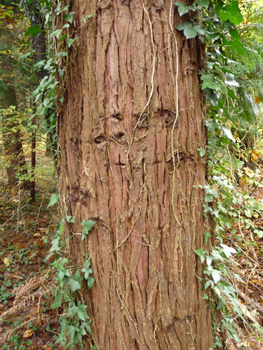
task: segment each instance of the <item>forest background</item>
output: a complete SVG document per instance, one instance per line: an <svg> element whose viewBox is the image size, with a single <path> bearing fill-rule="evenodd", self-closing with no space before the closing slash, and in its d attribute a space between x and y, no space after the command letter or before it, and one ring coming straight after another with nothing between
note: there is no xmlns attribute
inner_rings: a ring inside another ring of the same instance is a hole
<svg viewBox="0 0 263 350"><path fill-rule="evenodd" d="M64 230L60 215L63 209L59 201L56 171L57 157L56 106L63 103L63 97L58 100L56 87L65 74L65 68L71 64L67 51L55 51L59 43L66 40L67 47L77 51L76 38L69 37L67 29L74 20L74 13L60 1L24 0L20 2L5 0L0 4L0 116L1 120L0 159L0 226L0 265L3 272L0 278L0 349L60 349L68 347L81 346L83 336L91 335L90 320L84 305L76 301L76 294L81 288L82 280L87 280L88 288L92 288L94 282L89 255L82 270L71 275L65 253L67 242L60 242ZM263 4L259 1L217 1L198 0L187 6L180 2L174 2L180 16L193 12L193 20L183 22L176 27L176 31L182 31L188 40L198 37L206 46L206 67L200 71L200 88L206 96L206 118L207 146L198 150L207 166L207 183L203 187L205 191L204 215L213 217L215 224L215 237L211 248L201 247L195 252L204 264L204 280L205 298L209 299L212 309L223 315L221 324L214 320L214 348L223 346L222 333L226 339L224 346L230 349L242 348L263 349L262 321L263 309L262 291L263 187L262 103L263 99L262 66L263 32L262 28ZM83 223L83 238L89 233L94 223L90 220ZM63 16L65 23L62 28L55 28L56 16ZM84 27L96 14L91 14L82 18ZM69 223L74 222L74 217L67 216L63 219ZM211 235L207 230L204 234L206 244Z"/></svg>

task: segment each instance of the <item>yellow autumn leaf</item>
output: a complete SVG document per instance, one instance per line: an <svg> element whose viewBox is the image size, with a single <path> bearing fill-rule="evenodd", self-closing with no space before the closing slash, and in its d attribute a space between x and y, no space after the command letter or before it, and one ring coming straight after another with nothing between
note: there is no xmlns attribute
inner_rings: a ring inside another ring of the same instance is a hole
<svg viewBox="0 0 263 350"><path fill-rule="evenodd" d="M26 330L23 334L23 338L28 338L32 336L34 332L32 329L30 329Z"/></svg>
<svg viewBox="0 0 263 350"><path fill-rule="evenodd" d="M9 257L5 257L3 260L3 261L5 265L9 265L10 263L10 261Z"/></svg>
<svg viewBox="0 0 263 350"><path fill-rule="evenodd" d="M34 237L40 237L42 235L40 233L36 233L35 232Z"/></svg>

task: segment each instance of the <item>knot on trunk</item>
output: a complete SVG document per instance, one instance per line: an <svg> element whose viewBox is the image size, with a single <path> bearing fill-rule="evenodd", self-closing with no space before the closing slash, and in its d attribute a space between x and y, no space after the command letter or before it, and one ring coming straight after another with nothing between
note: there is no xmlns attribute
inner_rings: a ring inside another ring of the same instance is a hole
<svg viewBox="0 0 263 350"><path fill-rule="evenodd" d="M98 8L103 10L104 9L105 9L110 6L110 5L112 2L112 0L102 0L98 1Z"/></svg>

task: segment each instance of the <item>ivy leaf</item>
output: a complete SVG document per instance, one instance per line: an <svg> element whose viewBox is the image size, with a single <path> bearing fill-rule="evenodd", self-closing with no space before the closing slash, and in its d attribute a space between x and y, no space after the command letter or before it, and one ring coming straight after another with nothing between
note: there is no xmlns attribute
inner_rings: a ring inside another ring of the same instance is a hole
<svg viewBox="0 0 263 350"><path fill-rule="evenodd" d="M50 248L50 252L56 251L60 250L60 237L56 237L58 238L54 238L52 241L52 247Z"/></svg>
<svg viewBox="0 0 263 350"><path fill-rule="evenodd" d="M232 38L239 39L240 37L239 38L239 34L237 30L238 29L233 29L235 30L232 30L228 33L230 34Z"/></svg>
<svg viewBox="0 0 263 350"><path fill-rule="evenodd" d="M199 250L195 250L195 253L199 256L202 263L204 262L205 256L204 258L205 251L203 247L202 246Z"/></svg>
<svg viewBox="0 0 263 350"><path fill-rule="evenodd" d="M74 14L75 14L75 12L71 12L68 14L63 16L64 20L65 19L70 23L72 23Z"/></svg>
<svg viewBox="0 0 263 350"><path fill-rule="evenodd" d="M59 199L59 195L57 194L52 194L50 198L50 201L47 207L48 209L51 205L52 206L57 203Z"/></svg>
<svg viewBox="0 0 263 350"><path fill-rule="evenodd" d="M74 276L68 277L64 276L63 280L62 280L66 285L70 287L71 291L71 292L75 292L77 290L81 288L81 286L80 281L76 280L75 277L76 273Z"/></svg>
<svg viewBox="0 0 263 350"><path fill-rule="evenodd" d="M229 4L222 7L218 5L216 8L216 12L220 17L222 21L226 21L228 20L234 24L238 25L239 24L242 22L243 18L243 17L239 8L238 1L230 1Z"/></svg>
<svg viewBox="0 0 263 350"><path fill-rule="evenodd" d="M181 23L176 27L175 28L180 31L184 30L188 28L191 28L192 27L192 23L188 21L186 21Z"/></svg>
<svg viewBox="0 0 263 350"><path fill-rule="evenodd" d="M233 136L232 132L228 129L225 127L221 127L221 128L224 132L227 137L234 143L236 142L235 138Z"/></svg>
<svg viewBox="0 0 263 350"><path fill-rule="evenodd" d="M79 329L77 326L69 325L67 330L69 334L71 339L69 343L67 344L66 349L70 346L72 346L74 344L74 340L76 331L80 330Z"/></svg>
<svg viewBox="0 0 263 350"><path fill-rule="evenodd" d="M197 148L197 150L198 150L201 157L205 157L204 156L206 152L205 150L201 148Z"/></svg>
<svg viewBox="0 0 263 350"><path fill-rule="evenodd" d="M218 337L215 337L215 340L213 345L214 347L218 346L219 347L223 347L223 346Z"/></svg>
<svg viewBox="0 0 263 350"><path fill-rule="evenodd" d="M70 48L71 46L75 41L76 40L79 38L77 37L73 39L71 38L67 40L68 47Z"/></svg>
<svg viewBox="0 0 263 350"><path fill-rule="evenodd" d="M184 34L186 37L188 39L196 37L198 32L197 31L193 26L193 24L191 22L187 21L182 23L181 23L175 28L180 31L182 31L183 29ZM199 25L196 26L201 28L201 26L197 26Z"/></svg>
<svg viewBox="0 0 263 350"><path fill-rule="evenodd" d="M228 87L227 88L227 92L229 97L234 99L238 99L237 98L233 90Z"/></svg>
<svg viewBox="0 0 263 350"><path fill-rule="evenodd" d="M211 88L206 88L205 90L206 94L206 98L207 102L211 103L213 107L218 105L218 100L219 98L218 94L215 93L214 90L210 89Z"/></svg>
<svg viewBox="0 0 263 350"><path fill-rule="evenodd" d="M94 225L96 223L91 220L83 220L81 224L83 226L82 235L82 240L84 240L86 235L87 235Z"/></svg>
<svg viewBox="0 0 263 350"><path fill-rule="evenodd" d="M54 36L58 38L62 32L62 29L57 29L59 30L55 30L55 31L51 33L51 36Z"/></svg>
<svg viewBox="0 0 263 350"><path fill-rule="evenodd" d="M205 242L207 245L208 240L211 236L211 234L207 231L206 231L203 233L205 238Z"/></svg>
<svg viewBox="0 0 263 350"><path fill-rule="evenodd" d="M209 39L213 44L219 37L220 39L220 35L218 34L206 32L206 38Z"/></svg>
<svg viewBox="0 0 263 350"><path fill-rule="evenodd" d="M41 29L39 25L35 25L30 27L29 27L25 34L25 36L29 36L31 34L33 36L35 36L41 32Z"/></svg>
<svg viewBox="0 0 263 350"><path fill-rule="evenodd" d="M91 336L92 333L91 329L88 323L86 322L81 324L83 324L83 325Z"/></svg>
<svg viewBox="0 0 263 350"><path fill-rule="evenodd" d="M178 6L178 12L180 16L181 16L187 13L191 10L195 11L196 10L195 7L191 6L185 6L184 3L180 2L175 2L174 5Z"/></svg>
<svg viewBox="0 0 263 350"><path fill-rule="evenodd" d="M51 304L50 308L53 309L61 307L62 303L63 292L61 290L60 293L56 296L55 301Z"/></svg>
<svg viewBox="0 0 263 350"><path fill-rule="evenodd" d="M225 80L225 84L226 84L230 86L232 86L239 87L239 83L235 80L234 75L229 73L226 73L226 77L227 79Z"/></svg>
<svg viewBox="0 0 263 350"><path fill-rule="evenodd" d="M97 14L88 14L90 15L86 15L86 16L80 19L85 22L86 22L87 17L88 18L91 18Z"/></svg>
<svg viewBox="0 0 263 350"><path fill-rule="evenodd" d="M197 33L201 35L205 35L206 32L205 31L201 26L202 25L194 25L193 28Z"/></svg>
<svg viewBox="0 0 263 350"><path fill-rule="evenodd" d="M223 249L223 251L227 258L231 257L231 254L237 254L237 251L235 249L224 244L220 244Z"/></svg>
<svg viewBox="0 0 263 350"><path fill-rule="evenodd" d="M215 284L220 281L221 275L220 271L217 270L213 270L212 273L212 277L215 283Z"/></svg>
<svg viewBox="0 0 263 350"><path fill-rule="evenodd" d="M90 274L94 272L93 271L91 267L90 266L90 259L89 259L85 261L83 265L83 267L81 271L84 272L84 278L87 280Z"/></svg>
<svg viewBox="0 0 263 350"><path fill-rule="evenodd" d="M205 284L204 288L205 290L211 285L211 281L209 279Z"/></svg>
<svg viewBox="0 0 263 350"><path fill-rule="evenodd" d="M95 282L95 279L93 277L89 277L88 280L88 284L87 282L88 288L89 289L91 289Z"/></svg>
<svg viewBox="0 0 263 350"><path fill-rule="evenodd" d="M84 321L88 318L88 316L86 310L85 311L84 306L86 309L86 305L79 305L78 307L77 314L79 318L80 319Z"/></svg>
<svg viewBox="0 0 263 350"><path fill-rule="evenodd" d="M185 35L187 39L189 39L193 38L197 36L197 31L192 27L193 28L188 28L184 30L184 35Z"/></svg>
<svg viewBox="0 0 263 350"><path fill-rule="evenodd" d="M74 280L73 278L69 278L67 282L67 285L71 288L71 292L75 292L76 290L81 289L81 286L79 282Z"/></svg>
<svg viewBox="0 0 263 350"><path fill-rule="evenodd" d="M204 90L205 88L209 88L214 90L218 90L219 88L218 84L213 81L213 75L205 72L203 71L201 71L200 74L201 74L201 78L203 81L203 83L201 89Z"/></svg>
<svg viewBox="0 0 263 350"><path fill-rule="evenodd" d="M196 3L201 7L203 7L208 8L209 4L209 0L196 0L195 3Z"/></svg>
<svg viewBox="0 0 263 350"><path fill-rule="evenodd" d="M73 277L75 281L81 282L83 279L83 277L81 275L79 270L77 270Z"/></svg>

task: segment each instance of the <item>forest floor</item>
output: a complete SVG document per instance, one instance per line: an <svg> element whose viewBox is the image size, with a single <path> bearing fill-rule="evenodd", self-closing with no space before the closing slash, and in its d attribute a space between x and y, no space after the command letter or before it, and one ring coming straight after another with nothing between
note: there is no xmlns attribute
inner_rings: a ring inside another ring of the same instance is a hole
<svg viewBox="0 0 263 350"><path fill-rule="evenodd" d="M0 350L62 349L61 345L55 344L55 337L60 328L59 324L60 318L58 312L49 307L54 300L52 290L56 288L55 273L51 264L53 257L48 257L52 237L58 225L57 208L51 207L47 208L51 194L57 192L57 182L52 163L50 159L41 154L38 156L37 177L37 194L35 203L31 204L28 192L15 193L7 190L6 183L0 173L0 316ZM238 300L248 321L247 325L239 321L243 334L238 342L227 340L229 350L246 349L263 350L263 341L249 324L257 322L262 327L263 307L263 232L255 234L255 229L263 227L263 214L258 211L256 215L247 212L248 225L245 229L238 223L230 227L225 234L224 243L234 248L237 252L229 267L238 277L231 280L237 291ZM249 184L242 183L243 188L253 195L255 199L259 201L263 200L263 187L251 188Z"/></svg>
<svg viewBox="0 0 263 350"><path fill-rule="evenodd" d="M0 301L0 350L27 349L62 349L58 344L54 344L55 340L54 336L59 330L59 316L56 311L49 308L53 301L52 288L56 288L54 274L51 265L52 257L46 259L49 253L51 237L57 226L57 208L47 208L51 194L57 192L57 183L52 160L42 154L38 154L36 173L37 181L37 188L36 201L31 203L28 191L18 192L7 190L5 178L0 178Z"/></svg>

